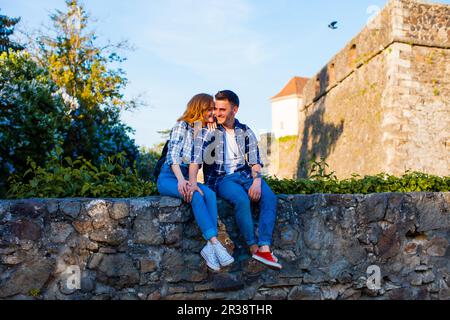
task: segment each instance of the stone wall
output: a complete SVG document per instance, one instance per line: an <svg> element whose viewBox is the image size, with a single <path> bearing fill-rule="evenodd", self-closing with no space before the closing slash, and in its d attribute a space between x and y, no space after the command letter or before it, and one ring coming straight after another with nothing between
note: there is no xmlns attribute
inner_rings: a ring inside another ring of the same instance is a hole
<svg viewBox="0 0 450 320"><path fill-rule="evenodd" d="M304 91L304 105L300 112L299 134L296 148L297 167L290 172L290 177L306 177L309 161L324 158L339 179L350 178L352 174L372 175L384 172L398 176L404 174L406 170L415 170L442 176L449 174L450 162L450 82L450 5L433 4L410 0L391 0L375 19L370 23L323 67L306 85Z"/></svg>
<svg viewBox="0 0 450 320"><path fill-rule="evenodd" d="M289 136L278 139L273 138L272 143L270 146L270 155L268 164L269 164L266 168L268 175L282 179L288 179L292 178L292 172L296 172L297 168L297 162L294 160L297 158L298 152L297 136ZM261 141L259 145L261 145Z"/></svg>
<svg viewBox="0 0 450 320"><path fill-rule="evenodd" d="M228 204L219 200L220 218L220 237L237 261L230 267L217 274L208 271L199 253L204 244L189 207L178 200L164 197L154 197L135 199L57 199L0 201L0 299L345 299L450 299L450 193L389 193L366 195L279 195L278 214L273 249L285 267L280 271L271 270L250 259L242 240L238 235L232 210ZM377 266L381 272L379 288L367 270L371 266Z"/></svg>

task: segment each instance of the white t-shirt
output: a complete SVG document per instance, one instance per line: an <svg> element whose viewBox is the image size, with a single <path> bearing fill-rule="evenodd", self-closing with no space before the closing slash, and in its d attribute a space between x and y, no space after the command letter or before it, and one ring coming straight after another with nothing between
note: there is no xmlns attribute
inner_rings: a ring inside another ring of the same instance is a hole
<svg viewBox="0 0 450 320"><path fill-rule="evenodd" d="M230 133L226 131L225 134L225 140L226 138L225 145L226 143L225 151L224 168L226 172L227 175L234 173L237 168L239 161L241 155L240 154L238 146L236 142L235 136L234 132Z"/></svg>

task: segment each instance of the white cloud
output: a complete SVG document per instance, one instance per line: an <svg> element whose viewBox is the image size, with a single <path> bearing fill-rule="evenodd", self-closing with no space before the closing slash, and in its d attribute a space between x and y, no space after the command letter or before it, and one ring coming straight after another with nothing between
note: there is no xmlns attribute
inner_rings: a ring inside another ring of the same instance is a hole
<svg viewBox="0 0 450 320"><path fill-rule="evenodd" d="M251 18L254 10L246 0L170 0L162 2L153 7L148 22L144 27L144 34L139 38L140 46L150 51L166 61L190 68L200 72L222 72L238 70L246 65L258 65L270 59L270 49L262 36L250 28Z"/></svg>

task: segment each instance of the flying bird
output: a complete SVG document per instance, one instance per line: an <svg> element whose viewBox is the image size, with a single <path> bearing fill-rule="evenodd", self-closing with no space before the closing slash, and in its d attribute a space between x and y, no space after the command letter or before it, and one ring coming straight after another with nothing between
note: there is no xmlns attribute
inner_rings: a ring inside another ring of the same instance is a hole
<svg viewBox="0 0 450 320"><path fill-rule="evenodd" d="M328 26L330 29L336 29L338 28L337 25L338 22L336 21L331 22Z"/></svg>

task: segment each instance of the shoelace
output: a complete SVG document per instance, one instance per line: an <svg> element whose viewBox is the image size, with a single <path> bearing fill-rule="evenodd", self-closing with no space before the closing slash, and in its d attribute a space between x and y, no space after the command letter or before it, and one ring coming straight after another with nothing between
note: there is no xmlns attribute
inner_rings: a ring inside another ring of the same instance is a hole
<svg viewBox="0 0 450 320"><path fill-rule="evenodd" d="M216 252L220 258L227 258L227 256L226 249L219 243L215 244L219 250L217 251L219 252Z"/></svg>
<svg viewBox="0 0 450 320"><path fill-rule="evenodd" d="M213 261L218 263L218 259L217 259L213 245L210 245L210 249L206 251L207 256L213 260Z"/></svg>

